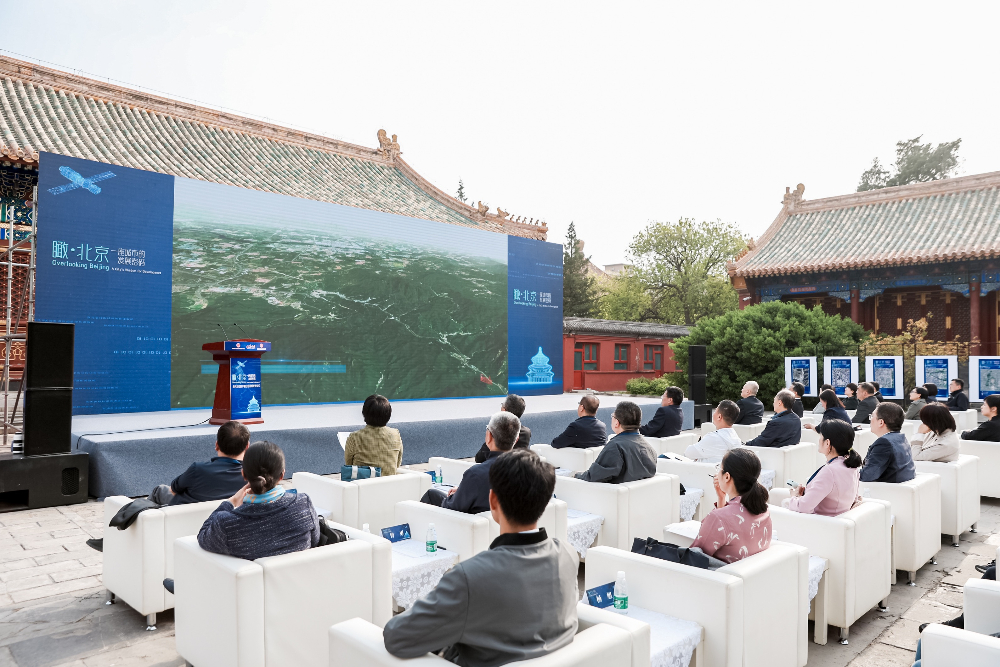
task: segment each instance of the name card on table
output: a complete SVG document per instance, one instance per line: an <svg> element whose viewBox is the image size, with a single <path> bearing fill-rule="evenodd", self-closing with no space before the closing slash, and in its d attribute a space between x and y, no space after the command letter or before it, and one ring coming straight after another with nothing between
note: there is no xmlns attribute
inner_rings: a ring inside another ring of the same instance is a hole
<svg viewBox="0 0 1000 667"><path fill-rule="evenodd" d="M405 540L411 539L411 533L409 523L405 523L399 525L381 529L382 536L386 539L393 543Z"/></svg>
<svg viewBox="0 0 1000 667"><path fill-rule="evenodd" d="M590 589L586 591L590 605L597 608L605 608L613 606L614 602L614 591L615 583L613 582Z"/></svg>

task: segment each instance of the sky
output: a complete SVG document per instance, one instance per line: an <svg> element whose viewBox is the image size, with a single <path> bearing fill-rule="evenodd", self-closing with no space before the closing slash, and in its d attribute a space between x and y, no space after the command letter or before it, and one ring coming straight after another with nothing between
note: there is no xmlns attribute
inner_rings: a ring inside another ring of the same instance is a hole
<svg viewBox="0 0 1000 667"><path fill-rule="evenodd" d="M874 157L892 163L896 141L919 136L934 143L961 138L961 175L1000 170L998 22L1000 2L711 2L506 2L502 3L267 0L142 2L111 0L97 2L0 0L0 54L16 54L211 106L230 109L375 148L378 128L397 135L406 161L439 188L453 194L461 177L471 198L518 215L547 221L550 241L562 242L571 221L598 266L625 261L630 240L650 222L688 218L730 221L757 238L779 213L784 188L804 182L806 200L852 192Z"/></svg>

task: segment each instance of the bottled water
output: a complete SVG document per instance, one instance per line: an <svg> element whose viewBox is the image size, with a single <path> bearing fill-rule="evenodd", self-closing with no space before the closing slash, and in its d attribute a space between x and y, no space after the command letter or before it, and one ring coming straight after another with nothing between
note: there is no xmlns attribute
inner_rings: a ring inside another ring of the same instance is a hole
<svg viewBox="0 0 1000 667"><path fill-rule="evenodd" d="M363 532L367 533L371 533L370 528L368 523L364 523L362 528Z"/></svg>
<svg viewBox="0 0 1000 667"><path fill-rule="evenodd" d="M436 477L436 483L441 484L443 484L443 471L441 466L437 466Z"/></svg>
<svg viewBox="0 0 1000 667"><path fill-rule="evenodd" d="M437 552L437 536L435 526L433 523L429 523L426 538L426 551L432 553Z"/></svg>
<svg viewBox="0 0 1000 667"><path fill-rule="evenodd" d="M628 595L626 579L623 571L618 570L614 588L614 609L616 613L628 615Z"/></svg>

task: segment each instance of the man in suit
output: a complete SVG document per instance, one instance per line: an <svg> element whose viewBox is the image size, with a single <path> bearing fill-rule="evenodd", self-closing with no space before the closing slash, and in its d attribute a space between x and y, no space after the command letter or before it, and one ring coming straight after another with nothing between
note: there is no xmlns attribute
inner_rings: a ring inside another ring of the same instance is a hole
<svg viewBox="0 0 1000 667"><path fill-rule="evenodd" d="M874 390L873 396L878 404L885 400L883 396L880 391L880 383L873 380L870 384L873 386Z"/></svg>
<svg viewBox="0 0 1000 667"><path fill-rule="evenodd" d="M458 487L452 488L447 495L442 491L433 488L428 490L421 499L422 502L469 514L476 514L489 510L489 470L501 454L511 451L520 432L520 420L510 412L501 411L492 415L486 433L486 443L491 453L484 462L473 466L466 470Z"/></svg>
<svg viewBox="0 0 1000 667"><path fill-rule="evenodd" d="M802 427L800 418L792 410L795 399L794 394L788 390L782 390L777 393L774 399L773 406L775 414L768 422L760 435L746 443L746 446L773 447L781 447L800 443Z"/></svg>
<svg viewBox="0 0 1000 667"><path fill-rule="evenodd" d="M579 560L574 550L536 526L555 488L554 469L532 452L519 450L501 455L489 470L489 509L500 527L500 535L486 550L460 563L445 573L435 588L418 600L411 608L388 621L383 632L385 650L399 658L417 658L431 651L442 650L441 657L460 665L503 665L540 657L571 644L577 630L578 574Z"/></svg>
<svg viewBox="0 0 1000 667"><path fill-rule="evenodd" d="M518 395L514 394L509 394L501 405L501 411L509 412L515 415L520 420L524 412L526 407L524 399ZM520 430L518 438L514 445L514 449L529 449L530 445L531 430L522 424ZM490 451L485 442L475 456L475 463L483 463L489 456Z"/></svg>
<svg viewBox="0 0 1000 667"><path fill-rule="evenodd" d="M554 438L550 443L552 447L557 449L566 447L583 448L602 446L606 444L607 440L606 425L595 417L599 404L599 399L592 395L586 395L581 398L577 408L578 418L567 426L564 432Z"/></svg>
<svg viewBox="0 0 1000 667"><path fill-rule="evenodd" d="M964 380L957 378L951 380L949 388L951 392L946 404L949 410L959 412L966 411L969 407L969 398L964 392Z"/></svg>
<svg viewBox="0 0 1000 667"><path fill-rule="evenodd" d="M683 422L683 415L681 409L681 404L684 398L682 390L674 385L667 388L661 398L661 406L657 410L654 416L647 424L640 427L639 432L642 436L657 437L667 437L680 434Z"/></svg>
<svg viewBox="0 0 1000 667"><path fill-rule="evenodd" d="M759 390L759 384L752 380L746 382L741 392L741 399L735 403L739 410L739 416L734 423L744 425L757 424L763 421L764 408L763 404L756 396Z"/></svg>
<svg viewBox="0 0 1000 667"><path fill-rule="evenodd" d="M805 388L803 384L799 382L794 382L789 389L793 392L795 399L791 410L801 419L804 413L804 407L801 399L804 394Z"/></svg>
<svg viewBox="0 0 1000 667"><path fill-rule="evenodd" d="M656 473L656 453L638 432L642 414L638 405L629 401L621 401L616 407L612 417L612 427L616 435L611 438L588 470L575 476L585 481L618 484L650 478Z"/></svg>
<svg viewBox="0 0 1000 667"><path fill-rule="evenodd" d="M874 386L869 382L865 382L858 385L857 396L859 400L858 406L851 423L860 424L868 424L874 410L879 404L874 395L876 390Z"/></svg>
<svg viewBox="0 0 1000 667"><path fill-rule="evenodd" d="M878 404L871 416L871 432L878 437L869 448L860 475L860 482L876 482L899 483L909 481L915 478L915 469L909 444L904 434L900 432L904 419L904 413L901 407L894 403L884 402Z"/></svg>

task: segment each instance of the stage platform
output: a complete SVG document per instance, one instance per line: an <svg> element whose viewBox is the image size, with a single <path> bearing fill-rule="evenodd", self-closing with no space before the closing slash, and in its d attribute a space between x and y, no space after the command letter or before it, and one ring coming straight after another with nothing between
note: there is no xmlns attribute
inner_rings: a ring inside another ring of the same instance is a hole
<svg viewBox="0 0 1000 667"><path fill-rule="evenodd" d="M213 457L216 427L207 424L210 408L156 412L74 416L72 450L90 453L90 495L102 498L113 495L146 496L157 484L169 483L192 463ZM483 398L395 401L390 426L399 429L404 447L404 464L424 463L432 456L459 458L472 457L484 441L488 417L499 409L503 396ZM324 474L340 472L344 453L335 434L340 431L353 431L364 427L360 403L263 407L264 424L250 425L251 441L269 440L281 446L286 456L286 476L302 471ZM549 396L526 397L527 410L521 421L532 430L532 443L548 443L575 418L580 393ZM619 400L631 400L641 405L644 422L651 418L659 404L659 398L625 398L602 396L598 417L610 427L611 413Z"/></svg>

